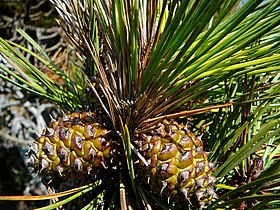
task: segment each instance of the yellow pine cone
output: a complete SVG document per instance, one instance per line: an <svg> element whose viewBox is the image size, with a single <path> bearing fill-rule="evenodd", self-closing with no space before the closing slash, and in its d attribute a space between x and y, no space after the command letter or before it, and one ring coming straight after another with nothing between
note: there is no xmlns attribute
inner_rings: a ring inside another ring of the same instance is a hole
<svg viewBox="0 0 280 210"><path fill-rule="evenodd" d="M168 197L172 197L176 200L188 200L188 202L198 202L201 207L210 202L213 198L217 197L213 189L216 179L211 174L213 168L213 164L209 163L206 152L203 149L203 143L200 138L195 136L187 127L174 121L163 120L163 122L158 124L154 129L148 132L138 134L134 142L136 147L144 158L146 162L140 160L138 165L139 177L143 182L149 185L152 190L158 193L166 195Z"/></svg>
<svg viewBox="0 0 280 210"><path fill-rule="evenodd" d="M113 158L116 151L116 143L112 138L112 132L97 122L94 113L85 112L81 113L76 112L66 115L58 120L52 120L48 127L43 132L32 144L28 152L29 158L29 165L41 173L44 173L50 175L56 174L63 176L70 172L85 172L89 174L93 168L97 169L108 166L113 163L114 158Z"/></svg>

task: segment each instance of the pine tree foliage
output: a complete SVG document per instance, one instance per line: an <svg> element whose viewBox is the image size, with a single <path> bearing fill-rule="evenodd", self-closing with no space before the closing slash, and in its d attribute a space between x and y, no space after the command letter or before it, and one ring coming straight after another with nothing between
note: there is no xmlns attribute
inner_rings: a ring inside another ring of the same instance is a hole
<svg viewBox="0 0 280 210"><path fill-rule="evenodd" d="M175 1L160 0L110 1L76 0L72 1L52 0L60 16L58 22L68 37L70 45L79 53L84 64L82 68L73 67L73 75L81 75L82 80L76 80L66 74L22 29L18 31L37 49L36 53L14 43L0 39L0 53L14 68L14 72L1 65L0 77L22 88L56 103L61 109L70 113L94 112L102 126L113 134L114 144L117 148L118 154L111 157L115 163L113 172L105 176L94 175L86 181L86 176L77 175L80 183L72 182L71 176L63 180L63 186L57 187L58 191L73 188L77 189L64 194L75 194L43 209L49 209L64 205L70 209L72 199L80 197L79 204L86 209L99 209L98 204L102 205L102 209L194 209L201 208L216 209L221 208L236 209L279 208L279 186L279 164L280 102L279 98L280 38L279 0L250 0L242 6L238 0L187 0ZM63 86L59 85L22 56L21 52L29 53L39 61L61 77L65 82ZM53 135L70 123L68 127L72 136L84 129L85 124L71 117L70 121L59 120L60 125L52 128ZM41 136L47 146L42 146L45 155L49 150L48 129ZM71 144L67 152L77 153L76 148ZM63 134L56 138L57 143L63 140ZM103 167L100 173L106 173L107 167ZM73 141L77 142L77 137L72 137ZM65 158L61 156L58 162ZM191 161L190 168L187 161ZM86 192L89 196L83 197Z"/></svg>

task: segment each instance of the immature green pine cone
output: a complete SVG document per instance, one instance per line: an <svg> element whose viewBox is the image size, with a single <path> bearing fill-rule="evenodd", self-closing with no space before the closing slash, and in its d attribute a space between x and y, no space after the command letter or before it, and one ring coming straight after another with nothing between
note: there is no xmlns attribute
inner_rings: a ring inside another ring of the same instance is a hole
<svg viewBox="0 0 280 210"><path fill-rule="evenodd" d="M187 200L191 202L195 200L201 207L208 203L217 196L213 189L216 179L211 174L213 168L213 164L209 163L206 152L203 149L203 143L201 139L197 137L185 126L174 121L165 120L160 123L152 130L148 132L139 134L134 142L141 155L145 158L146 163L140 160L138 166L139 173L138 175L141 180L150 186L151 190L175 199L176 200Z"/></svg>
<svg viewBox="0 0 280 210"><path fill-rule="evenodd" d="M89 174L94 169L107 168L114 160L114 154L116 151L116 143L112 137L112 132L96 121L94 113L85 112L81 113L75 112L71 114L66 115L58 120L52 120L47 128L43 132L32 144L28 152L29 158L29 165L41 173L52 175L54 174L64 176L71 172L84 172Z"/></svg>

